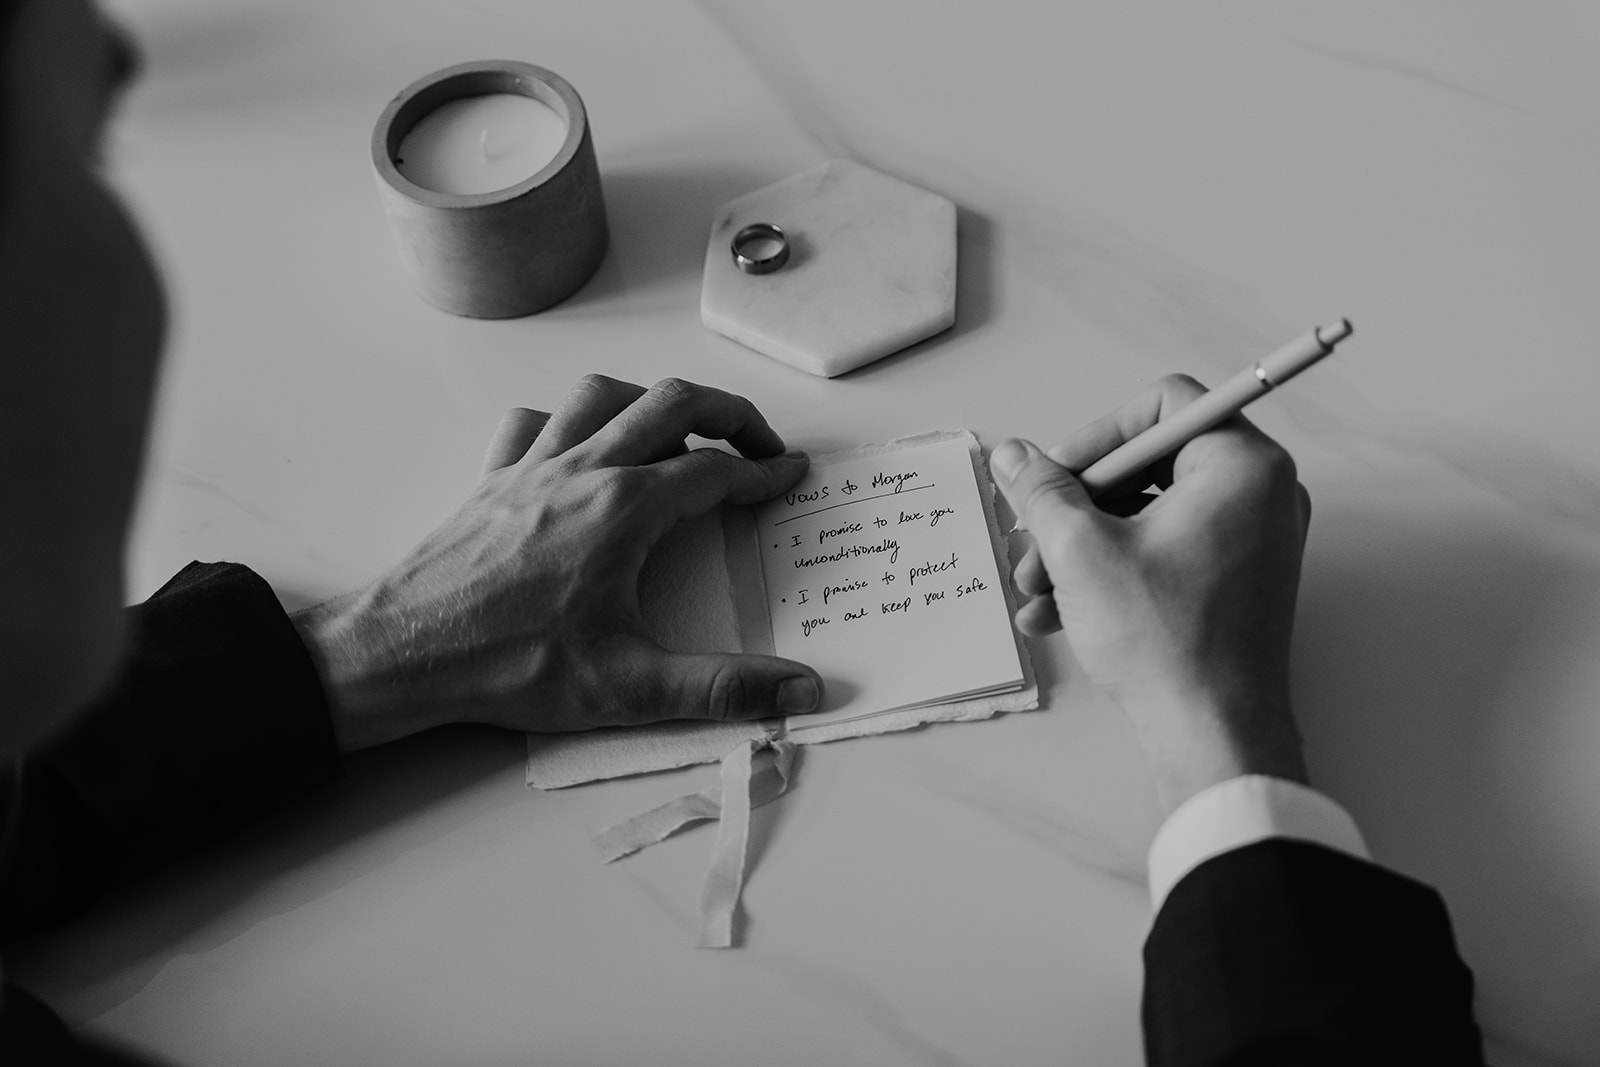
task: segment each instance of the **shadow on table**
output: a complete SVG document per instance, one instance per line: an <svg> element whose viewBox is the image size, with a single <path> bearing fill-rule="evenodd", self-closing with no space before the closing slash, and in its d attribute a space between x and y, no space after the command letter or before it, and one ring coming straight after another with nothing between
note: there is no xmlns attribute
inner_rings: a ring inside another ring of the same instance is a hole
<svg viewBox="0 0 1600 1067"><path fill-rule="evenodd" d="M614 303L626 293L628 300L648 302L670 289L676 302L685 279L693 278L698 291L713 214L725 203L772 182L779 176L753 170L679 164L649 167L626 163L606 164L601 177L610 234L609 248L593 279L560 306L560 315L615 314ZM698 299L690 308L697 313Z"/></svg>
<svg viewBox="0 0 1600 1067"><path fill-rule="evenodd" d="M750 170L673 165L653 168L608 164L602 179L612 243L594 278L560 306L562 316L600 311L611 314L610 305L626 293L629 300L647 302L663 290L672 290L672 300L681 300L681 285L693 278L696 290L703 272L712 217L723 204L783 177ZM958 207L957 303L955 324L950 329L867 367L887 367L983 327L991 318L994 305L994 226L985 216ZM795 236L799 256L805 254L805 234Z"/></svg>
<svg viewBox="0 0 1600 1067"><path fill-rule="evenodd" d="M504 776L521 765L526 745L521 734L486 727L456 726L439 729L346 757L346 777L243 829L236 837L147 876L64 928L9 949L6 960L13 977L50 1003L70 1000L72 1017L93 1017L110 1010L142 990L171 959L173 945L192 952L227 943L252 926L345 886L422 842L440 837L487 809L527 802L525 790L481 790L481 801L432 826L411 823L392 850L363 848L360 863L336 867L313 865L318 857L408 818L491 777ZM278 878L293 869L295 879ZM236 905L254 896L248 908Z"/></svg>
<svg viewBox="0 0 1600 1067"><path fill-rule="evenodd" d="M290 5L134 5L120 5L112 21L132 35L139 59L136 93L138 110L180 114L253 110L284 99L328 94L330 80L315 73L325 67L317 63L318 50L330 47L326 21L320 21L313 7ZM371 118L377 118L379 106L373 107ZM405 83L397 79L394 89Z"/></svg>
<svg viewBox="0 0 1600 1067"><path fill-rule="evenodd" d="M1593 660L1600 638L1600 567L1530 524L1520 529L1509 521L1333 508L1315 521L1296 644L1296 688L1314 781L1353 810L1377 860L1440 888L1450 909L1461 951L1478 978L1477 1008L1482 1027L1566 1062L1600 1062L1600 1018L1592 1010L1593 946L1600 943L1600 851L1592 830L1600 807Z"/></svg>

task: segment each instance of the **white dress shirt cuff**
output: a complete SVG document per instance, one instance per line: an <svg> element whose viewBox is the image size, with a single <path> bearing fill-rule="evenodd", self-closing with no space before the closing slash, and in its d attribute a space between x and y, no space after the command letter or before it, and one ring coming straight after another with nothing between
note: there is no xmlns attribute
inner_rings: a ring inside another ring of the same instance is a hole
<svg viewBox="0 0 1600 1067"><path fill-rule="evenodd" d="M1156 834L1148 855L1149 888L1153 906L1157 911L1175 884L1201 863L1217 855L1268 838L1292 838L1321 844L1363 859L1369 858L1367 847L1352 817L1330 798L1298 783L1268 776L1250 775L1230 779L1212 786L1191 797L1169 816Z"/></svg>

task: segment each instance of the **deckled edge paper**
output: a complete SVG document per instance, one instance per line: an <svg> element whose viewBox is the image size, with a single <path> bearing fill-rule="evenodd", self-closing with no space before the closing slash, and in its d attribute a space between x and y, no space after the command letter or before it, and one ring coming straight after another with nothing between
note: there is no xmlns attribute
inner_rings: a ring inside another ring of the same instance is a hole
<svg viewBox="0 0 1600 1067"><path fill-rule="evenodd" d="M773 736L782 729L782 719L735 723L676 721L637 727L603 729L571 734L529 735L524 777L529 787L558 789L593 781L720 761L739 744ZM987 719L998 713L1038 708L1038 687L1024 641L1012 629L1024 678L1021 690L974 699L910 709L812 728L804 727L797 716L784 736L799 744L812 744L910 729L928 723ZM880 444L869 444L819 458L828 460L891 452L956 437L967 440L1009 616L1016 613L1008 541L1000 534L994 504L995 491L977 438L965 430L945 430L920 434ZM733 608L744 650L755 651L762 645L748 597L759 597L761 618L765 618L765 595L758 578L753 586L749 575L760 576L752 520L742 525L735 516L724 523L725 552L732 581ZM771 648L770 630L766 630L766 650Z"/></svg>
<svg viewBox="0 0 1600 1067"><path fill-rule="evenodd" d="M1038 708L1038 688L1024 639L1012 626L1011 633L1024 679L1019 690L970 699L877 714L869 717L809 727L802 716L790 717L786 736L802 745L905 730L933 722L972 721L990 718L997 713ZM1012 581L1008 539L1001 534L995 509L995 488L989 476L979 441L968 430L930 431L881 444L868 444L821 458L820 462L880 455L957 438L967 443L1003 594L1008 619L1014 619L1017 609Z"/></svg>

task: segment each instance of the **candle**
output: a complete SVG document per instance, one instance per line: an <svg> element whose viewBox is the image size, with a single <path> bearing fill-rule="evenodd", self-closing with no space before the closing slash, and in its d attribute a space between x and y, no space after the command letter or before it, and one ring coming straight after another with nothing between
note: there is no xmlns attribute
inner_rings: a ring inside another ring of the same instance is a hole
<svg viewBox="0 0 1600 1067"><path fill-rule="evenodd" d="M419 296L445 311L470 317L501 318L531 314L560 302L580 288L597 270L608 244L608 231L594 147L583 102L570 84L550 70L522 62L493 60L459 64L420 78L390 100L375 126L370 148L380 195L405 272Z"/></svg>
<svg viewBox="0 0 1600 1067"><path fill-rule="evenodd" d="M496 93L451 100L420 119L402 141L394 161L402 174L419 186L441 192L457 194L485 193L515 185L536 173L557 156L567 137L567 123L551 108L527 95Z"/></svg>

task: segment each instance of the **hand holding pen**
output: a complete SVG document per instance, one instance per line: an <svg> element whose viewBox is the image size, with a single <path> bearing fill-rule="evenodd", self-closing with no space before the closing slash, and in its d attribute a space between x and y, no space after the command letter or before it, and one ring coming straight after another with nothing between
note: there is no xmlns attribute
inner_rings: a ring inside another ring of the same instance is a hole
<svg viewBox="0 0 1600 1067"><path fill-rule="evenodd" d="M1178 450L1192 439L1242 411L1245 407L1329 355L1337 344L1351 335L1353 328L1348 319L1341 319L1336 325L1315 328L1169 414L1163 412L1159 421L1133 436L1083 469L1077 477L1092 497L1098 498ZM1020 512L1013 532L1024 528ZM1133 487L1142 491L1144 484Z"/></svg>
<svg viewBox="0 0 1600 1067"><path fill-rule="evenodd" d="M1209 784L1246 772L1304 781L1305 771L1289 699L1288 661L1293 615L1310 504L1288 452L1235 412L1256 395L1324 355L1350 331L1343 323L1287 347L1247 371L1255 389L1238 377L1209 394L1190 377L1170 376L1045 453L1026 440L1003 441L990 457L997 484L1036 542L1015 568L1014 580L1023 600L1015 621L1020 631L1034 636L1063 631L1083 672L1129 714L1147 751L1162 801L1169 810ZM1121 516L1096 505L1093 493L1153 484L1163 490L1134 515ZM1098 468L1094 490L1086 477Z"/></svg>

